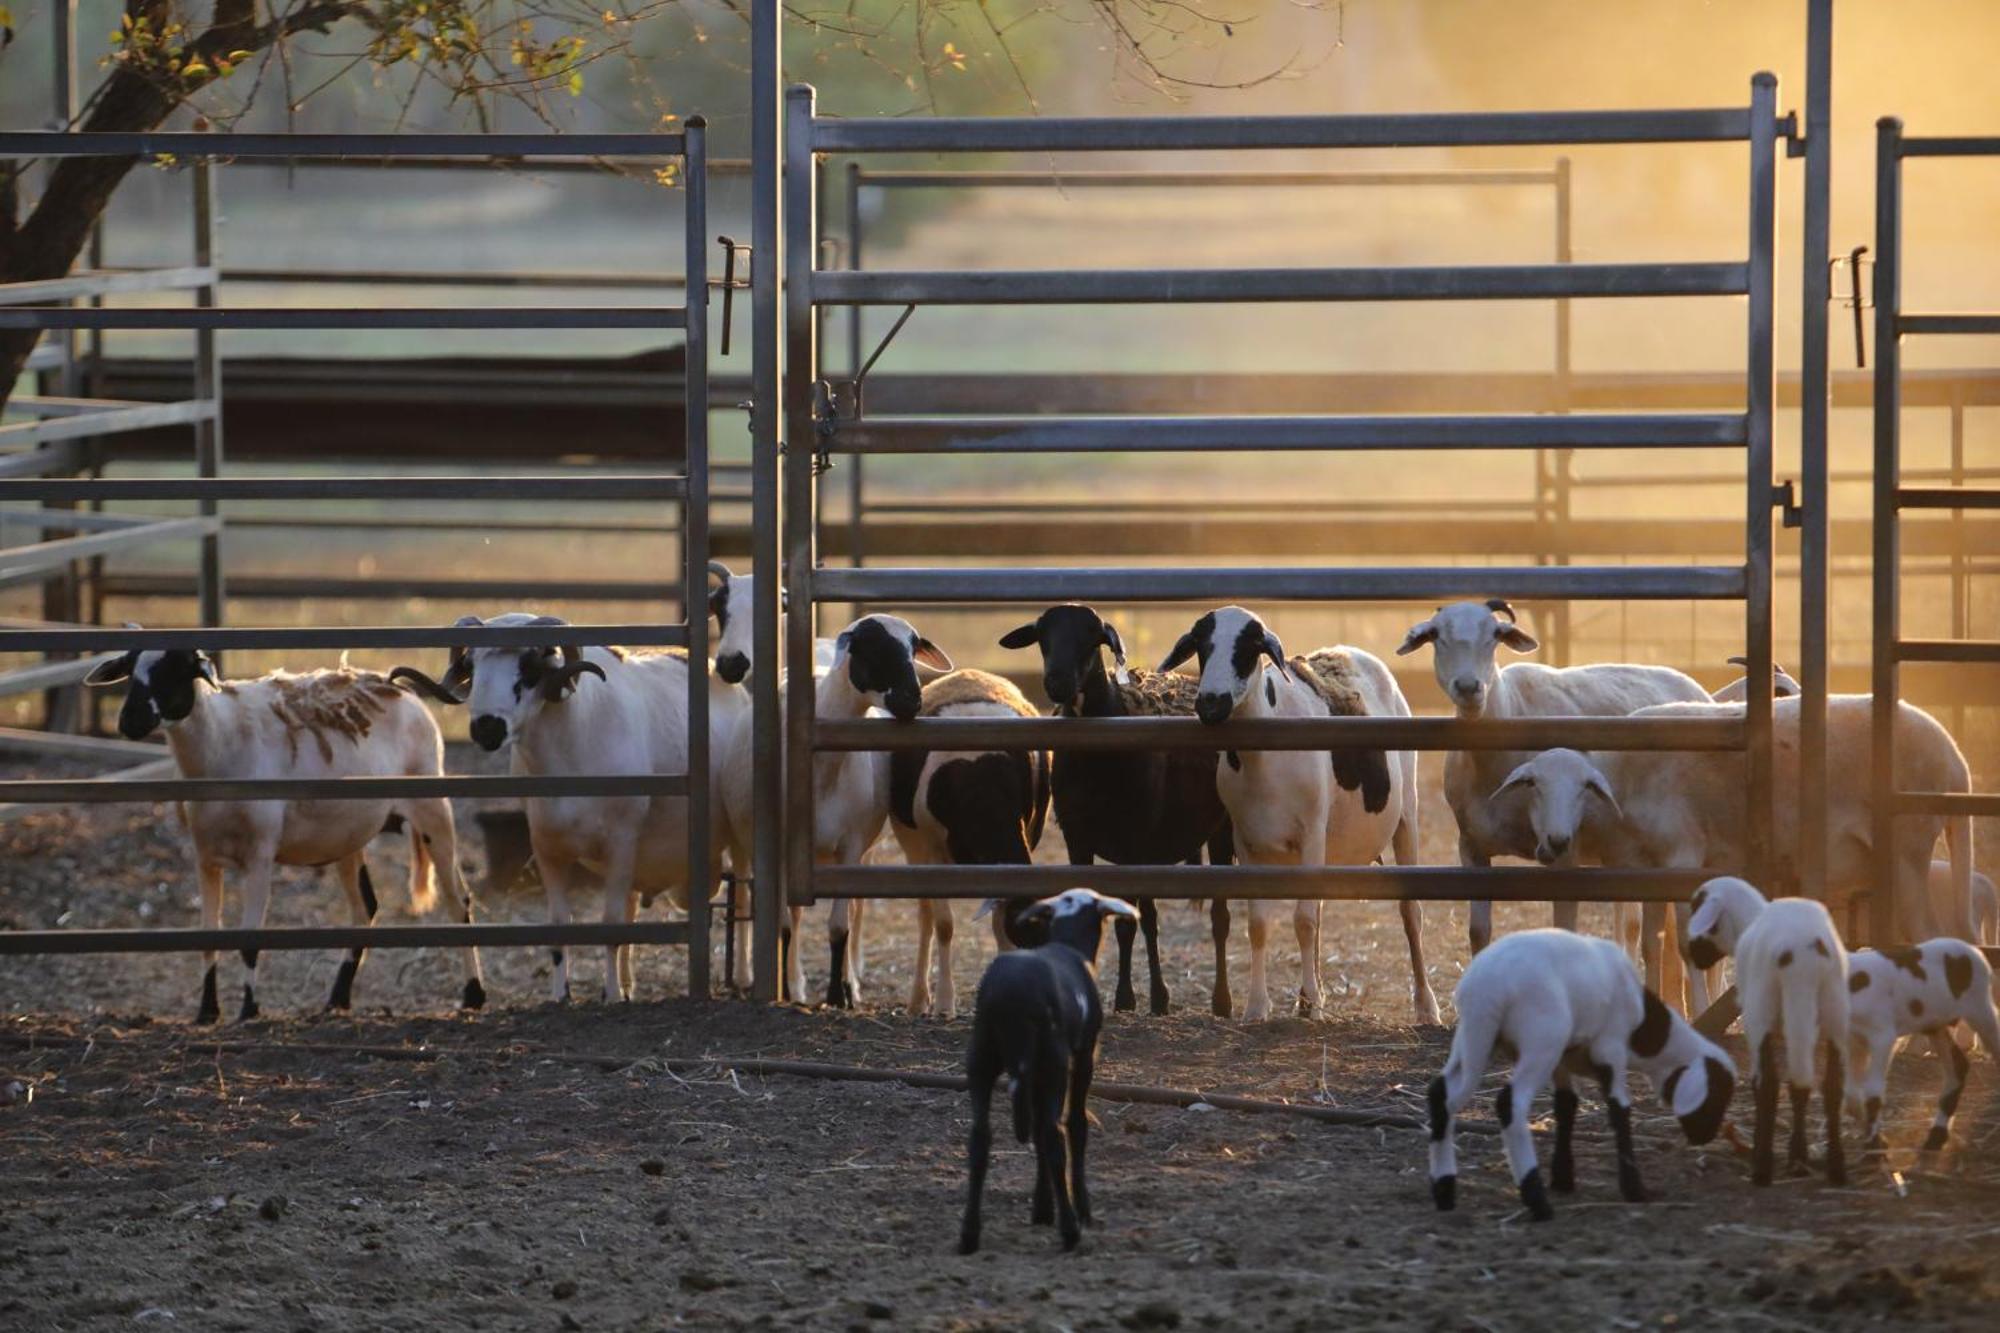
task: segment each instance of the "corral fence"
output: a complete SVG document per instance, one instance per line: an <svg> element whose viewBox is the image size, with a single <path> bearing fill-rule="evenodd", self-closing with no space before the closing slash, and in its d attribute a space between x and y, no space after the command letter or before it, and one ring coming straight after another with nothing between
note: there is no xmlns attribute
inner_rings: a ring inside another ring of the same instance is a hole
<svg viewBox="0 0 2000 1333"><path fill-rule="evenodd" d="M1953 638L1905 638L1902 629L1903 510L1949 510L1960 523L1966 510L2000 511L2000 487L1909 486L1902 466L1903 336L2000 335L2000 312L1933 313L1908 311L1903 304L1904 161L1913 158L2000 159L2000 137L1906 137L1901 120L1889 116L1878 122L1874 291L1876 359L1875 376L1873 713L1872 720L1872 845L1877 883L1893 883L1899 815L2000 816L2000 794L1902 790L1895 775L1895 712L1901 696L1901 666L1905 662L2000 667L2000 640L1971 640L1954 599ZM1895 938L1894 905L1887 894L1874 894L1872 930L1877 939ZM1955 459L1963 445L1956 417L1952 439Z"/></svg>
<svg viewBox="0 0 2000 1333"><path fill-rule="evenodd" d="M783 806L793 827L811 827L811 757L816 751L1029 748L1317 749L1356 746L1435 749L1576 747L1735 750L1747 755L1753 874L1770 860L1771 804L1773 290L1777 143L1790 127L1778 117L1776 78L1758 75L1747 106L1688 110L1339 117L845 120L818 116L809 86L786 95L784 138L785 333L783 570L789 598L784 655L793 681L808 680L818 604L1297 601L1341 602L1463 597L1733 601L1742 603L1750 695L1745 719L1695 723L1613 719L1470 724L1447 718L1244 721L1206 727L1193 719L818 721L809 690L786 692ZM1748 157L1746 257L1743 262L1187 270L877 271L823 267L816 246L820 157L872 153L1063 153L1675 143L1742 142ZM1365 568L820 567L814 522L818 459L884 453L985 454L1200 451L1679 448L1740 448L1747 508L1739 563L1719 565ZM1431 415L880 415L838 403L821 367L818 311L843 306L1584 299L1610 297L1747 297L1745 410L1729 412ZM1075 885L1173 898L1509 899L1660 902L1685 897L1697 876L1621 871L1466 870L1457 868L815 866L809 839L789 837L784 848L787 897L977 898Z"/></svg>
<svg viewBox="0 0 2000 1333"><path fill-rule="evenodd" d="M450 504L501 498L544 502L645 501L684 507L681 585L702 587L709 555L707 170L704 121L694 117L681 133L576 135L110 134L39 132L0 134L0 154L22 160L69 156L176 157L198 160L197 208L205 208L209 162L226 160L619 158L679 161L685 169L685 305L634 307L528 306L351 308L218 306L212 257L204 253L188 282L198 297L190 308L152 309L10 303L0 306L0 329L69 330L195 330L206 378L189 413L200 426L193 478L0 478L0 500L70 505L110 501L195 501L200 507L204 545L200 626L174 629L0 628L0 651L34 653L176 650L630 646L684 647L695 664L706 660L709 628L702 612L652 623L512 626L285 628L221 627L224 574L214 542L220 505L244 501L419 500ZM226 477L220 433L215 428L215 335L221 332L299 329L681 329L686 341L686 418L679 453L684 471L462 476ZM688 771L678 774L397 777L314 779L25 780L0 782L0 801L55 804L133 802L595 796L685 797L689 804L689 865L710 863L708 680L699 669L688 672ZM710 933L707 896L695 893L688 921L578 925L446 925L293 929L0 931L0 954L505 945L687 944L690 991L709 992ZM115 276L102 275L0 294L44 303L121 291Z"/></svg>

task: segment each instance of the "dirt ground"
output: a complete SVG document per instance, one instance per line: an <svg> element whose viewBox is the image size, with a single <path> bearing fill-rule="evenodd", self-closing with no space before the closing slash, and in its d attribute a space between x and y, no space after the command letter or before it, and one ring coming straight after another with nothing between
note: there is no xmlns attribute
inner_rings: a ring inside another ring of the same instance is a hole
<svg viewBox="0 0 2000 1333"><path fill-rule="evenodd" d="M1913 1050L1892 1073L1892 1168L1859 1169L1847 1190L1799 1180L1756 1192L1731 1148L1688 1149L1657 1107L1641 1116L1642 1166L1656 1202L1620 1203L1602 1119L1585 1103L1578 1193L1543 1227L1517 1209L1496 1139L1467 1133L1458 1212L1431 1209L1420 1131L1335 1127L1303 1118L1098 1102L1090 1158L1099 1222L1073 1257L1026 1221L1030 1157L1003 1140L989 1189L986 1250L969 1259L952 1252L963 1191L964 1096L946 1091L730 1073L729 1060L776 1055L895 1070L955 1071L968 1024L905 1017L912 908L883 904L871 918L865 1010L856 1013L681 999L685 961L674 951L642 951L638 1004L549 1006L540 951L486 951L491 1008L474 1018L452 1014L461 962L440 950L376 953L361 974L355 1017L319 1015L336 959L303 953L266 955L259 991L268 1020L210 1031L192 1028L199 964L183 957L8 959L1 969L0 1133L0 1325L27 1328L736 1328L1092 1329L1394 1327L1458 1329L1927 1326L1989 1329L2000 1288L1999 1082L1991 1059L1976 1056L1954 1148L1928 1162L1915 1155L1939 1080L1934 1060ZM1361 903L1328 907L1324 963L1330 1019L1251 1025L1208 1017L1208 922L1185 906L1163 914L1174 1014L1111 1016L1099 1077L1413 1115L1449 1036L1411 1026L1408 965L1394 911ZM162 808L56 810L0 825L0 928L195 922L185 837ZM1462 906L1431 906L1424 931L1432 982L1446 1004L1464 959ZM288 871L272 924L338 920L339 894L329 878ZM386 837L370 851L388 920L407 918L401 840ZM958 983L967 997L993 946L961 913ZM542 920L538 891L483 904L493 919ZM824 982L823 913L809 914L808 981ZM1424 859L1445 861L1450 821L1433 801ZM1286 931L1272 973L1281 999L1296 985L1296 956ZM577 993L594 995L602 955L582 950ZM1541 909L1501 910L1503 929L1543 922ZM1239 1008L1248 949L1239 923L1233 956ZM673 1073L665 1056L714 1062Z"/></svg>

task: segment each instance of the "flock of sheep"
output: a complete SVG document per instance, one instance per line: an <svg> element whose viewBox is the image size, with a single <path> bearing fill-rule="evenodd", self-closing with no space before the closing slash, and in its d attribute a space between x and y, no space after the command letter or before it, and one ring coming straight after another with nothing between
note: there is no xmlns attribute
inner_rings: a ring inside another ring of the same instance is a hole
<svg viewBox="0 0 2000 1333"><path fill-rule="evenodd" d="M1967 1064L1945 1030L1961 1018L1999 1051L1988 964L1971 944L1992 912L1992 884L1974 872L1969 817L1909 817L1892 890L1910 950L1846 953L1827 907L1718 878L1677 909L1676 947L1666 947L1664 908L1620 913L1615 943L1575 935L1576 904L1557 904L1554 928L1491 941L1490 904L1474 904L1451 1059L1431 1090L1433 1196L1442 1208L1456 1200L1452 1121L1499 1048L1517 1055L1498 1109L1516 1185L1534 1216L1549 1216L1547 1190L1572 1187L1573 1076L1597 1080L1609 1104L1623 1194L1643 1198L1629 1124L1628 1070L1646 1073L1697 1144L1721 1129L1736 1075L1729 1057L1680 1016L1707 1005L1710 969L1734 954L1757 1092L1754 1174L1771 1178L1781 1033L1794 1112L1792 1161L1805 1159L1804 1110L1824 1044L1829 1176L1841 1177L1840 1114L1849 1099L1876 1144L1888 1057L1899 1037L1927 1032L1952 1069L1929 1147L1942 1145ZM1413 751L1057 751L823 753L813 758L813 854L818 863L859 864L887 825L910 864L1029 864L1052 805L1073 863L1414 864L1420 816ZM89 683L126 686L120 731L136 740L162 727L183 775L257 779L441 774L442 735L417 695L468 709L471 739L525 775L682 773L688 754L686 654L565 647L454 649L441 677L403 666L384 676L348 669L223 682L199 651L133 652L101 664ZM1144 933L1153 1012L1167 1011L1155 909L1079 891L989 905L1001 952L980 989L973 1039L973 1189L961 1244L977 1247L990 1092L1000 1072L1013 1075L1016 1133L1037 1145L1036 1220L1058 1223L1069 1245L1088 1216L1082 1108L1101 1020L1094 972L1102 921L1114 921L1120 945L1115 1005L1133 1009L1132 945ZM1612 752L1450 753L1443 784L1467 867L1501 857L1719 873L1748 862L1741 752ZM1004 635L1003 648L1040 650L1043 690L1059 717L1286 718L1411 715L1388 666L1361 648L1331 647L1292 657L1262 618L1234 605L1199 616L1153 672L1129 669L1119 632L1089 607L1060 605ZM715 564L708 606L720 630L708 679L714 858L689 867L686 800L639 795L528 799L528 829L553 921L564 922L584 871L603 885L605 920L631 922L641 901L714 892L725 856L741 876L752 841L749 702L751 581ZM362 849L383 829L408 828L413 909L430 909L442 878L456 919L473 919L448 800L198 803L183 810L196 850L204 926L219 926L225 874L239 877L245 926L262 925L275 864L336 866L358 925L378 910ZM1410 628L1397 653L1432 649L1436 680L1460 717L1742 717L1744 681L1711 695L1672 668L1611 663L1558 669L1497 658L1538 647L1504 600L1450 604ZM1037 716L1041 710L1003 677L962 668L901 617L864 615L815 651L814 708L820 719ZM1830 898L1836 907L1872 885L1868 697L1829 700ZM1971 773L1948 732L1921 709L1899 705L1897 787L1965 793ZM923 900L910 1013L954 1015L952 902ZM1794 685L1778 671L1774 725L1778 848L1795 846L1798 711ZM831 904L828 1003L860 1002L862 901ZM1269 939L1287 904L1252 901L1246 1020L1270 1016ZM1321 1013L1319 901L1289 905L1300 957L1299 1012ZM1437 1023L1416 902L1402 902L1417 1020ZM1557 1144L1546 1187L1527 1131L1529 1102L1554 1082ZM1227 960L1229 904L1212 902L1216 1013L1233 1011ZM783 935L786 994L804 997L797 908ZM606 1000L632 994L630 947L607 950ZM215 954L207 954L199 1019L220 1017ZM343 962L329 1005L347 1007L364 950ZM485 1000L477 951L467 950L464 1006ZM241 1016L256 1015L256 952L246 951ZM464 624L561 626L559 619L513 614ZM569 996L567 962L554 949L553 998ZM1846 1084L1850 1039L1866 1053L1858 1086Z"/></svg>

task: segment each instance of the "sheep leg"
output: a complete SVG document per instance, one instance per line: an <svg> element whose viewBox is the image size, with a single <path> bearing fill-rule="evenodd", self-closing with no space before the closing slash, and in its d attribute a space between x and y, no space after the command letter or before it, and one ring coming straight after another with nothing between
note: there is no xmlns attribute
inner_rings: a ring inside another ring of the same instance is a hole
<svg viewBox="0 0 2000 1333"><path fill-rule="evenodd" d="M830 970L826 996L827 1006L834 1008L852 1008L854 1000L846 972L851 924L851 910L850 899L834 899L829 908L829 946Z"/></svg>
<svg viewBox="0 0 2000 1333"><path fill-rule="evenodd" d="M269 903L275 847L267 848L260 846L252 850L249 868L243 878L244 899L241 924L248 929L262 929L265 924ZM242 1003L238 1018L239 1022L255 1019L260 1013L255 996L259 952L255 949L244 949L241 954L246 968Z"/></svg>
<svg viewBox="0 0 2000 1333"><path fill-rule="evenodd" d="M1640 945L1646 987L1672 1005L1680 1000L1679 992L1664 990L1662 983L1663 966L1662 951L1662 938L1666 917L1663 903L1649 902L1643 904Z"/></svg>
<svg viewBox="0 0 2000 1333"><path fill-rule="evenodd" d="M1070 1193L1068 1178L1068 1135L1063 1120L1067 1081L1062 1071L1050 1069L1048 1078L1038 1079L1039 1096L1035 1110L1035 1130L1036 1146L1048 1192L1052 1196L1054 1216L1064 1250L1073 1250L1081 1240L1081 1229Z"/></svg>
<svg viewBox="0 0 2000 1333"><path fill-rule="evenodd" d="M1317 1020L1323 1017L1325 1010L1321 979L1320 921L1322 904L1317 900L1298 900L1294 905L1294 927L1301 958L1301 986L1297 1009L1301 1016Z"/></svg>
<svg viewBox="0 0 2000 1333"><path fill-rule="evenodd" d="M1159 939L1159 917L1156 901L1149 897L1139 899L1136 904L1141 914L1139 926L1147 946L1150 1012L1156 1016L1165 1016L1170 1010L1170 996L1163 974L1162 954Z"/></svg>
<svg viewBox="0 0 2000 1333"><path fill-rule="evenodd" d="M1281 908L1281 903L1265 900L1253 900L1249 905L1250 975L1248 984L1249 990L1244 1016L1246 1022L1264 1022L1270 1017L1270 1002L1267 981L1267 960L1270 930L1274 919Z"/></svg>
<svg viewBox="0 0 2000 1333"><path fill-rule="evenodd" d="M1755 1074L1753 1079L1754 1119L1752 1162L1752 1182L1757 1185L1772 1184L1774 1172L1774 1146L1778 1100L1778 1068L1775 1032L1765 1032L1760 1039L1753 1039L1751 1043L1755 1056Z"/></svg>
<svg viewBox="0 0 2000 1333"><path fill-rule="evenodd" d="M1211 1000L1212 1015L1227 1018L1233 1013L1233 1000L1230 989L1227 949L1231 922L1227 899L1217 898L1210 902L1211 932L1215 963L1215 982ZM1234 863L1233 829L1227 823L1207 842L1208 864L1225 865ZM1199 857L1190 858L1189 864L1199 864Z"/></svg>
<svg viewBox="0 0 2000 1333"><path fill-rule="evenodd" d="M1492 902L1488 900L1475 900L1468 903L1468 933L1470 953L1476 955L1490 943L1492 936ZM1476 850L1461 836L1459 844L1460 865L1469 868L1485 868L1490 866L1491 857Z"/></svg>
<svg viewBox="0 0 2000 1333"><path fill-rule="evenodd" d="M572 918L568 890L568 876L572 862L548 854L538 846L535 850L535 858L543 879L549 920L553 926L567 925ZM567 952L562 946L553 946L550 951L551 966L550 999L555 1004L566 1004L571 998Z"/></svg>
<svg viewBox="0 0 2000 1333"><path fill-rule="evenodd" d="M1114 1011L1127 1012L1136 1010L1136 998L1131 975L1135 941L1138 933L1138 922L1120 915L1113 924L1118 954L1118 978L1114 995ZM1078 864L1073 858L1072 864Z"/></svg>
<svg viewBox="0 0 2000 1333"><path fill-rule="evenodd" d="M955 983L953 975L953 941L956 930L951 900L937 900L934 905L933 922L937 945L936 1005L938 1015L947 1020L955 1017Z"/></svg>
<svg viewBox="0 0 2000 1333"><path fill-rule="evenodd" d="M934 904L932 900L919 899L917 905L916 954L908 1010L911 1016L922 1016L929 1012L931 1001L930 973L932 964Z"/></svg>
<svg viewBox="0 0 2000 1333"><path fill-rule="evenodd" d="M620 837L608 845L603 879L604 891L603 920L607 923L630 925L636 918L636 894L632 887L636 846L634 837ZM608 945L606 949L606 962L603 995L605 1003L614 1003L630 998L630 945Z"/></svg>
<svg viewBox="0 0 2000 1333"><path fill-rule="evenodd" d="M1422 939L1422 904L1413 900L1407 900L1399 904L1412 970L1415 1022L1425 1025L1437 1025L1441 1022L1437 1001L1429 980ZM1397 866L1412 866L1418 863L1418 832L1415 814L1415 795L1407 796L1406 814L1392 835L1392 848ZM1410 791L1414 794L1414 773Z"/></svg>
<svg viewBox="0 0 2000 1333"><path fill-rule="evenodd" d="M1548 1221L1554 1216L1539 1169L1529 1123L1534 1097L1551 1081L1560 1053L1527 1053L1516 1065L1508 1085L1502 1088L1496 1099L1496 1109L1511 1172L1519 1190L1522 1201L1535 1221Z"/></svg>
<svg viewBox="0 0 2000 1333"><path fill-rule="evenodd" d="M363 855L357 851L336 864L349 909L351 924L359 927L372 925L378 909L378 903ZM329 1010L347 1010L351 1008L353 984L366 955L364 947L350 949L348 957L341 962L327 1004Z"/></svg>
<svg viewBox="0 0 2000 1333"><path fill-rule="evenodd" d="M1430 1174L1433 1199L1439 1212L1455 1209L1456 1185L1455 1114L1462 1104L1462 1098L1455 1103L1451 1097L1446 1076L1441 1074L1432 1079L1427 1090L1430 1138ZM1464 1087L1468 1092L1477 1080L1467 1079Z"/></svg>
<svg viewBox="0 0 2000 1333"><path fill-rule="evenodd" d="M1067 1116L1071 1177L1071 1195L1075 1213L1081 1224L1090 1225L1093 1221L1085 1178L1086 1172L1085 1163L1089 1133L1086 1103L1094 1069L1094 1051L1081 1051L1073 1058L1067 1090Z"/></svg>
<svg viewBox="0 0 2000 1333"><path fill-rule="evenodd" d="M733 928L735 938L734 963L731 985L737 990L747 994L754 986L751 968L752 894L751 884L745 876L735 875L731 889Z"/></svg>
<svg viewBox="0 0 2000 1333"><path fill-rule="evenodd" d="M861 992L864 957L863 938L863 922L867 904L866 899L853 899L849 909L850 934L848 938L847 979L847 989L851 1003L858 1006L861 1002Z"/></svg>
<svg viewBox="0 0 2000 1333"><path fill-rule="evenodd" d="M1859 1089L1854 1090L1858 1096L1863 1130L1864 1156L1879 1157L1886 1149L1886 1142L1881 1129L1881 1116L1888 1069L1893 1058L1896 1042L1891 1038L1881 1041L1866 1038L1862 1043L1867 1057L1862 1067Z"/></svg>
<svg viewBox="0 0 2000 1333"><path fill-rule="evenodd" d="M1827 1038L1827 1061L1821 1088L1823 1109L1826 1120L1826 1175L1829 1186L1842 1186L1846 1184L1846 1174L1842 1130L1842 1112L1844 1100L1845 1058L1846 1041L1844 1035L1838 1038ZM1958 1048L1943 1034L1943 1041L1956 1053ZM1958 1052L1958 1059L1964 1063L1965 1057Z"/></svg>
<svg viewBox="0 0 2000 1333"><path fill-rule="evenodd" d="M1948 1142L1950 1126L1961 1097L1969 1068L1969 1058L1952 1038L1950 1028L1939 1028L1930 1034L1933 1050L1946 1065L1945 1084L1940 1096L1932 1127L1922 1147L1926 1153L1941 1150Z"/></svg>
<svg viewBox="0 0 2000 1333"><path fill-rule="evenodd" d="M781 930L781 947L784 957L783 975L786 993L782 998L793 1003L804 1003L805 988L801 947L803 940L803 908L795 905L788 908L787 923Z"/></svg>
<svg viewBox="0 0 2000 1333"><path fill-rule="evenodd" d="M441 880L450 893L451 905L457 906L459 922L470 925L474 920L474 896L460 865L454 822L448 800L413 801L405 808L410 822L412 851L422 849L430 859L433 880ZM480 1009L486 1001L481 960L477 947L466 950L466 980L462 989L461 1008ZM424 887L412 882L412 904L427 896Z"/></svg>
<svg viewBox="0 0 2000 1333"><path fill-rule="evenodd" d="M969 1071L969 1089L971 1101L971 1125L968 1147L968 1197L962 1222L959 1249L960 1254L972 1254L978 1250L982 1224L981 1211L992 1140L990 1106L993 1089L999 1073L998 1065L982 1051L975 1052Z"/></svg>
<svg viewBox="0 0 2000 1333"><path fill-rule="evenodd" d="M1625 1202L1644 1203L1648 1197L1639 1172L1637 1153L1632 1130L1632 1103L1627 1083L1626 1048L1622 1042L1601 1046L1593 1052L1595 1073L1606 1100L1608 1117L1612 1126L1620 1192Z"/></svg>
<svg viewBox="0 0 2000 1333"><path fill-rule="evenodd" d="M1579 1101L1567 1075L1558 1071L1554 1089L1555 1141L1552 1155L1549 1188L1558 1193L1572 1193L1575 1187L1572 1137Z"/></svg>
<svg viewBox="0 0 2000 1333"><path fill-rule="evenodd" d="M201 900L201 916L204 929L219 929L224 893L224 873L221 866L212 862L202 861L197 869ZM217 984L217 954L213 949L202 952L205 968L202 994L196 1020L197 1024L215 1024L220 1018Z"/></svg>

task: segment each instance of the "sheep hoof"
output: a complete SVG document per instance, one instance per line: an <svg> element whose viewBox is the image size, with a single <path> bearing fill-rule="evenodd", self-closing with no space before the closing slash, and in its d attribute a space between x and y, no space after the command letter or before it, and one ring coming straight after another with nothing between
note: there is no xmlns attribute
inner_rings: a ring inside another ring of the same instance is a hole
<svg viewBox="0 0 2000 1333"><path fill-rule="evenodd" d="M486 1002L486 994L481 980L475 977L467 980L462 997L461 1008L465 1010L477 1010L483 1008Z"/></svg>
<svg viewBox="0 0 2000 1333"><path fill-rule="evenodd" d="M1936 1152L1942 1150L1948 1142L1948 1131L1941 1126L1933 1126L1920 1150L1924 1152Z"/></svg>
<svg viewBox="0 0 2000 1333"><path fill-rule="evenodd" d="M1075 1221L1071 1221L1062 1231L1062 1247L1065 1252L1073 1251L1078 1248L1082 1237L1082 1232L1080 1227Z"/></svg>
<svg viewBox="0 0 2000 1333"><path fill-rule="evenodd" d="M1114 1001L1114 1012L1129 1012L1136 1009L1136 994L1127 987L1120 987L1115 994Z"/></svg>
<svg viewBox="0 0 2000 1333"><path fill-rule="evenodd" d="M1522 1179L1519 1186L1521 1199L1535 1221L1542 1222L1552 1220L1554 1213L1538 1169L1531 1169Z"/></svg>
<svg viewBox="0 0 2000 1333"><path fill-rule="evenodd" d="M1164 1017L1170 1013L1170 997L1166 991L1162 990L1153 994L1151 998L1150 1011L1153 1016Z"/></svg>
<svg viewBox="0 0 2000 1333"><path fill-rule="evenodd" d="M958 1243L958 1253L962 1255L970 1255L978 1252L980 1241L979 1234L975 1231L967 1231L962 1233Z"/></svg>
<svg viewBox="0 0 2000 1333"><path fill-rule="evenodd" d="M1446 1175L1434 1178L1431 1182L1431 1192L1438 1211L1451 1211L1455 1209L1456 1199L1456 1175Z"/></svg>
<svg viewBox="0 0 2000 1333"><path fill-rule="evenodd" d="M239 1011L238 1022L247 1022L260 1017L260 1010L255 1000L252 988L246 984L244 988L243 1000Z"/></svg>
<svg viewBox="0 0 2000 1333"><path fill-rule="evenodd" d="M1232 997L1227 989L1219 989L1212 994L1211 1005L1211 1015L1225 1019L1231 1017L1233 1012L1233 1004Z"/></svg>

